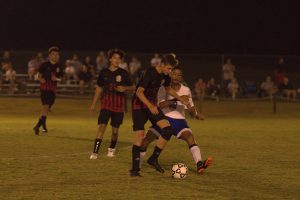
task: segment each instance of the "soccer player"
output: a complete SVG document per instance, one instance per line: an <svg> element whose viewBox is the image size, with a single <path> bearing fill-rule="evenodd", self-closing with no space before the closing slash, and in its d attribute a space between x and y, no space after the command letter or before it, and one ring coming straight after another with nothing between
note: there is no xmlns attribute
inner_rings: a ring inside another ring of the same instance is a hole
<svg viewBox="0 0 300 200"><path fill-rule="evenodd" d="M42 108L41 115L38 121L38 122L34 128L35 135L39 135L39 129L42 125L42 132L46 133L48 132L46 124L46 120L50 109L53 105L55 101L56 95L57 82L61 81L61 79L63 76L63 70L62 66L58 63L59 61L59 48L57 47L51 47L48 51L48 60L42 64L41 65L39 69L38 80L39 78L40 84L40 92L41 96Z"/></svg>
<svg viewBox="0 0 300 200"><path fill-rule="evenodd" d="M159 106L162 110L172 127L174 131L173 134L178 138L183 140L187 143L197 167L197 172L202 173L208 166L212 164L212 158L208 158L202 162L202 159L200 149L195 140L191 130L188 125L185 119L185 112L186 106L169 95L167 95L165 88L161 87L158 92L158 96L157 98ZM201 117L194 106L190 89L182 84L182 71L180 67L175 67L171 74L171 87L176 91L179 96L184 96L188 97L191 106L188 110L191 115L200 121ZM144 139L141 146L141 160L140 165L142 162L143 158L146 154L146 150L149 144L159 137L160 137L162 132L157 125L153 125L149 130Z"/></svg>
<svg viewBox="0 0 300 200"><path fill-rule="evenodd" d="M95 140L94 145L93 152L90 157L90 159L97 159L101 143L109 120L111 120L110 124L112 127L111 143L107 154L108 157L112 157L115 156L116 146L118 138L119 130L120 125L122 124L124 113L125 92L134 91L135 87L132 83L130 79L129 73L125 70L119 67L119 65L124 56L124 52L118 49L113 49L108 52L109 63L109 67L104 69L100 71L98 78L94 96L92 104L90 108L92 110L94 110L100 95L101 95L101 110L98 119L98 129Z"/></svg>
<svg viewBox="0 0 300 200"><path fill-rule="evenodd" d="M161 63L157 66L146 69L137 85L137 88L133 97L132 102L132 111L133 129L135 133L135 138L132 149L132 168L130 171L130 175L134 177L140 177L140 169L139 165L140 159L140 147L142 143L144 136L144 125L149 119L153 125L157 125L162 131L162 136L158 141L154 151L153 156L147 162L154 167L159 171L163 170L159 164L157 160L158 156L172 135L173 134L173 130L159 107L157 107L157 97L158 91L161 86L165 87L166 92L180 101L185 105L189 105L188 99L177 95L176 91L170 87L170 79L169 74L173 68L179 63L174 54L166 54L162 59Z"/></svg>

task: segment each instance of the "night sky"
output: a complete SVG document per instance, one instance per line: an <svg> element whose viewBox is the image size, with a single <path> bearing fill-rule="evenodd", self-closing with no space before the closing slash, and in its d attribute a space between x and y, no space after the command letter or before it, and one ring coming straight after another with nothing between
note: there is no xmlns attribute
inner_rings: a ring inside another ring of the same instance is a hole
<svg viewBox="0 0 300 200"><path fill-rule="evenodd" d="M43 49L55 44L64 50L97 50L118 47L131 52L164 52L171 51L181 53L225 53L248 54L283 54L300 55L300 45L300 9L298 5L283 0L281 4L274 1L257 1L249 3L242 1L231 3L224 1L192 1L186 0L182 1L164 1L160 3L156 1L114 1L91 1L87 0L78 2L67 1L63 2L55 1L1 1L0 49L23 50Z"/></svg>

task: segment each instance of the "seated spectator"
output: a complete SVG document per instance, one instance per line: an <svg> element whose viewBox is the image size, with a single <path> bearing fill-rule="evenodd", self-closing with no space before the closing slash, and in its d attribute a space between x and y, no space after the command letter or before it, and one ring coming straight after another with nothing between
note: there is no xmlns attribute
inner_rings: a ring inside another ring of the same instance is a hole
<svg viewBox="0 0 300 200"><path fill-rule="evenodd" d="M236 79L237 78L233 78L229 84L228 85L228 90L231 96L233 101L235 101L236 97L237 92L238 94L239 85Z"/></svg>
<svg viewBox="0 0 300 200"><path fill-rule="evenodd" d="M214 98L218 101L219 101L220 87L220 85L218 85L215 83L215 79L213 78L212 78L208 81L206 89L208 95Z"/></svg>
<svg viewBox="0 0 300 200"><path fill-rule="evenodd" d="M200 113L200 119L204 120L203 111L203 103L205 94L206 86L206 85L202 78L199 78L195 85L195 92L197 96L198 104L198 109Z"/></svg>
<svg viewBox="0 0 300 200"><path fill-rule="evenodd" d="M276 86L272 80L270 76L267 76L264 82L262 82L260 86L259 95L260 97L265 96L269 96L271 99L272 97L277 91L278 90Z"/></svg>
<svg viewBox="0 0 300 200"><path fill-rule="evenodd" d="M96 75L95 67L94 66L91 62L91 60L90 56L86 56L84 62L83 63L87 68L87 70L91 73L92 77L95 77Z"/></svg>
<svg viewBox="0 0 300 200"><path fill-rule="evenodd" d="M161 59L158 53L155 53L153 58L151 60L151 65L152 67L156 67L156 66L160 65Z"/></svg>
<svg viewBox="0 0 300 200"><path fill-rule="evenodd" d="M72 60L71 59L71 64L74 68L76 73L78 73L80 70L83 64L82 63L79 59L78 55L76 54L74 54Z"/></svg>
<svg viewBox="0 0 300 200"><path fill-rule="evenodd" d="M126 61L125 62L124 57L121 61L121 64L120 62L119 67L127 71L128 71L128 65Z"/></svg>
<svg viewBox="0 0 300 200"><path fill-rule="evenodd" d="M28 63L28 69L27 71L29 78L30 81L33 81L35 76L37 72L37 63L36 58L34 55Z"/></svg>
<svg viewBox="0 0 300 200"><path fill-rule="evenodd" d="M9 94L13 94L16 89L15 86L16 75L16 71L14 70L11 62L8 62L4 63L3 67L5 71L5 77L3 83L8 84L9 84Z"/></svg>
<svg viewBox="0 0 300 200"><path fill-rule="evenodd" d="M96 58L96 66L95 70L94 70L97 75L100 71L108 66L108 60L104 51L100 51L97 57Z"/></svg>
<svg viewBox="0 0 300 200"><path fill-rule="evenodd" d="M138 80L137 80L139 76L139 73L141 69L141 63L137 57L135 56L133 56L131 61L129 65L129 73L131 77L131 81L132 79L133 83L137 83Z"/></svg>
<svg viewBox="0 0 300 200"><path fill-rule="evenodd" d="M73 80L76 80L76 71L70 60L67 60L65 64L65 80L67 84L71 84L69 83Z"/></svg>
<svg viewBox="0 0 300 200"><path fill-rule="evenodd" d="M84 94L85 85L87 85L85 84L91 85L92 76L90 72L88 71L87 66L83 65L80 69L79 73L77 74L79 83L80 90L80 94Z"/></svg>
<svg viewBox="0 0 300 200"><path fill-rule="evenodd" d="M283 96L287 98L289 101L291 98L295 99L296 97L297 92L295 87L290 83L288 77L284 77L283 82L283 84L281 84L280 89L282 92Z"/></svg>

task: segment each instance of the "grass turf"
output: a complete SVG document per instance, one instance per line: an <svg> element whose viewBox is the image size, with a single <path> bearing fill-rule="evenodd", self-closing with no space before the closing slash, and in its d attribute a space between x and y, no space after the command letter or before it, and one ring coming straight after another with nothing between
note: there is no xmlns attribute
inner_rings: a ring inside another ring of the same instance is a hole
<svg viewBox="0 0 300 200"><path fill-rule="evenodd" d="M195 171L195 165L186 144L182 141L172 138L160 158L160 162L167 171L163 176L144 164L142 171L143 178L132 178L127 175L131 165L131 146L133 139L132 127L130 113L126 114L123 125L120 130L120 137L117 146L117 156L113 158L106 157L106 149L109 144L110 128L107 129L98 160L89 160L97 127L97 112L92 113L88 111L90 101L84 100L76 100L58 99L48 118L48 125L49 133L46 135L34 136L32 129L36 121L40 110L39 99L13 98L0 98L0 199L95 199L244 199L300 199L299 161L300 143L300 103L278 103L278 114L272 114L272 106L270 102L205 102L204 106L206 117L205 121L188 120L200 147L203 157L212 156L214 160L213 166L207 169L203 175L197 175ZM181 162L187 164L189 171L188 178L181 180L172 179L169 170L174 162ZM153 144L148 151L148 156L152 152Z"/></svg>

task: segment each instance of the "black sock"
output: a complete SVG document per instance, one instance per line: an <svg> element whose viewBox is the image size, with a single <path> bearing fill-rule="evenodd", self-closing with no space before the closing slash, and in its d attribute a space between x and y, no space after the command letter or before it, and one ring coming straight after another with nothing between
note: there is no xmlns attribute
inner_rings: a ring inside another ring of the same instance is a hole
<svg viewBox="0 0 300 200"><path fill-rule="evenodd" d="M162 150L163 149L158 148L160 147L155 146L155 148L153 152L153 153L149 159L150 160L155 161L153 160L157 160Z"/></svg>
<svg viewBox="0 0 300 200"><path fill-rule="evenodd" d="M96 137L94 144L94 148L93 153L97 153L98 154L102 140L103 139L97 139Z"/></svg>
<svg viewBox="0 0 300 200"><path fill-rule="evenodd" d="M40 128L41 124L42 124L41 119L40 117L38 121L38 122L35 127L38 128Z"/></svg>
<svg viewBox="0 0 300 200"><path fill-rule="evenodd" d="M111 143L109 148L110 148L114 149L116 146L117 140L111 140Z"/></svg>
<svg viewBox="0 0 300 200"><path fill-rule="evenodd" d="M46 118L48 117L44 116L41 116L41 122L43 129L46 129Z"/></svg>
<svg viewBox="0 0 300 200"><path fill-rule="evenodd" d="M132 170L135 171L139 171L140 169L139 170L140 158L140 147L136 145L133 145L132 148Z"/></svg>

